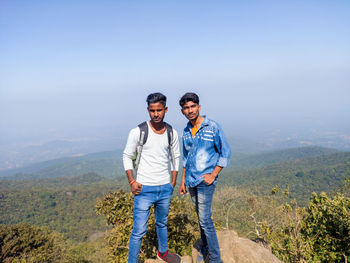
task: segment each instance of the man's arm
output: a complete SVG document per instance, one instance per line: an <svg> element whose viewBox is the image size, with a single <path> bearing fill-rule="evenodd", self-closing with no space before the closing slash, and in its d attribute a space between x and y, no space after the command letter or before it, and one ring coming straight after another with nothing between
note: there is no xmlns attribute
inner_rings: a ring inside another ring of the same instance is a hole
<svg viewBox="0 0 350 263"><path fill-rule="evenodd" d="M217 150L219 154L219 158L217 164L217 166L226 167L228 166L230 160L231 154L231 150L227 140L223 131L223 130L219 124L217 124L217 129L216 133L214 137L214 143Z"/></svg>
<svg viewBox="0 0 350 263"><path fill-rule="evenodd" d="M123 162L124 168L126 172L131 189L132 193L136 195L140 193L142 186L140 183L136 182L133 176L133 165L132 158L134 155L136 151L137 144L140 134L139 136L140 131L139 128L135 128L137 129L132 129L129 134L127 141L127 143L123 152Z"/></svg>
<svg viewBox="0 0 350 263"><path fill-rule="evenodd" d="M216 166L211 174L205 174L201 176L204 178L204 182L208 185L212 184L223 168L224 167L228 166L231 154L231 150L221 127L218 123L217 125L217 129L216 133L214 137L214 142L219 154L219 158Z"/></svg>
<svg viewBox="0 0 350 263"><path fill-rule="evenodd" d="M179 165L180 159L180 154L178 136L177 131L173 129L173 135L172 150L174 154L174 160L172 160L171 165L171 177L172 175L171 182L172 186L175 187L177 179Z"/></svg>
<svg viewBox="0 0 350 263"><path fill-rule="evenodd" d="M223 168L224 167L218 166L216 166L211 174L205 174L201 176L204 178L204 182L208 185L210 185L214 182L215 178L216 178Z"/></svg>
<svg viewBox="0 0 350 263"><path fill-rule="evenodd" d="M177 179L178 171L171 171L172 178L171 180L171 184L174 188L175 187Z"/></svg>
<svg viewBox="0 0 350 263"><path fill-rule="evenodd" d="M186 194L185 178L185 167L183 167L183 172L181 182L179 191L180 195Z"/></svg>
<svg viewBox="0 0 350 263"><path fill-rule="evenodd" d="M126 170L126 172L131 189L131 190L134 195L137 195L141 192L142 186L140 183L136 182L136 181L133 177L133 170Z"/></svg>
<svg viewBox="0 0 350 263"><path fill-rule="evenodd" d="M184 133L183 134L182 138L183 150L183 155L182 160L183 170L181 182L179 192L181 195L186 194L185 177L185 170L188 154L188 152L185 146Z"/></svg>

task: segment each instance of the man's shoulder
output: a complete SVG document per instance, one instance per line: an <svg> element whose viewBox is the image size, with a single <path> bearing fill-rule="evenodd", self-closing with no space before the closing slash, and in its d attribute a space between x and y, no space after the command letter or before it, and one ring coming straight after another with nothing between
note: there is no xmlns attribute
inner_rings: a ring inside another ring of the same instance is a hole
<svg viewBox="0 0 350 263"><path fill-rule="evenodd" d="M139 136L140 132L140 128L138 126L133 128L129 131L129 134L135 136Z"/></svg>
<svg viewBox="0 0 350 263"><path fill-rule="evenodd" d="M219 123L211 119L207 118L206 119L206 125L207 125L215 129L218 129L220 127Z"/></svg>
<svg viewBox="0 0 350 263"><path fill-rule="evenodd" d="M144 128L148 128L149 124L148 125L148 121L145 121L138 124L138 125L130 130L130 132L135 132L139 133L141 129L141 127Z"/></svg>

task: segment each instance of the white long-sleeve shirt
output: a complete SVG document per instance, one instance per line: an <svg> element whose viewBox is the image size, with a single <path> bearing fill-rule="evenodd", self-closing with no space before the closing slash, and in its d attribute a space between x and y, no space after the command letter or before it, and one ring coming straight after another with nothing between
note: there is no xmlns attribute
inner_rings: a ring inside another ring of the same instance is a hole
<svg viewBox="0 0 350 263"><path fill-rule="evenodd" d="M148 128L148 137L146 142L143 146L139 165L136 177L137 182L142 183L140 184L155 186L170 183L169 164L170 156L167 130L162 134L155 133L150 126L149 122L147 122ZM123 153L123 164L125 170L132 170L133 166L132 157L134 156L140 137L140 128L136 127L130 131L125 149ZM174 154L174 163L170 162L172 172L173 171L178 171L180 155L179 146L178 135L175 129L173 129L173 138L172 147Z"/></svg>

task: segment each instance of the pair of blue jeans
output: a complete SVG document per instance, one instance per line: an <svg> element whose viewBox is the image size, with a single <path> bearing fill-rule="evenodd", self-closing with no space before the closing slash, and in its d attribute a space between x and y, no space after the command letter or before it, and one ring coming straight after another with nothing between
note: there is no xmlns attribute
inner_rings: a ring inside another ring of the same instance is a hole
<svg viewBox="0 0 350 263"><path fill-rule="evenodd" d="M205 260L209 252L209 258L211 263L217 263L221 262L220 254L220 250L215 228L212 219L212 201L215 188L215 184L208 185L204 182L201 182L200 184L194 187L189 187L189 192L193 201L198 218L200 228L202 243L201 252Z"/></svg>
<svg viewBox="0 0 350 263"><path fill-rule="evenodd" d="M142 240L147 231L147 223L149 216L151 206L154 205L155 210L156 229L158 240L158 249L162 254L168 250L167 233L168 214L173 190L171 183L163 185L157 186L151 186L143 185L140 194L134 196L133 224L133 228L129 242L129 246L128 263L137 263Z"/></svg>

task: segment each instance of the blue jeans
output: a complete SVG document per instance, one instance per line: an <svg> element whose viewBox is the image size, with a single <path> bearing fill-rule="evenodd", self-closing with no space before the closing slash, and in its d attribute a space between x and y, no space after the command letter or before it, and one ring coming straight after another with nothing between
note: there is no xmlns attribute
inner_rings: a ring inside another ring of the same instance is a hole
<svg viewBox="0 0 350 263"><path fill-rule="evenodd" d="M204 260L209 252L209 258L211 263L217 263L221 262L220 255L220 250L218 241L214 225L212 219L212 201L215 188L215 184L207 185L204 181L198 185L194 187L189 187L189 192L193 201L198 218L200 229L202 242L203 244L201 250Z"/></svg>
<svg viewBox="0 0 350 263"><path fill-rule="evenodd" d="M171 183L158 186L151 186L143 185L140 194L134 196L133 224L133 228L129 242L129 250L128 263L137 263L142 240L147 231L147 223L151 206L154 205L155 210L156 228L158 240L158 249L162 254L168 250L167 239L167 231L168 215L171 198L173 191Z"/></svg>

